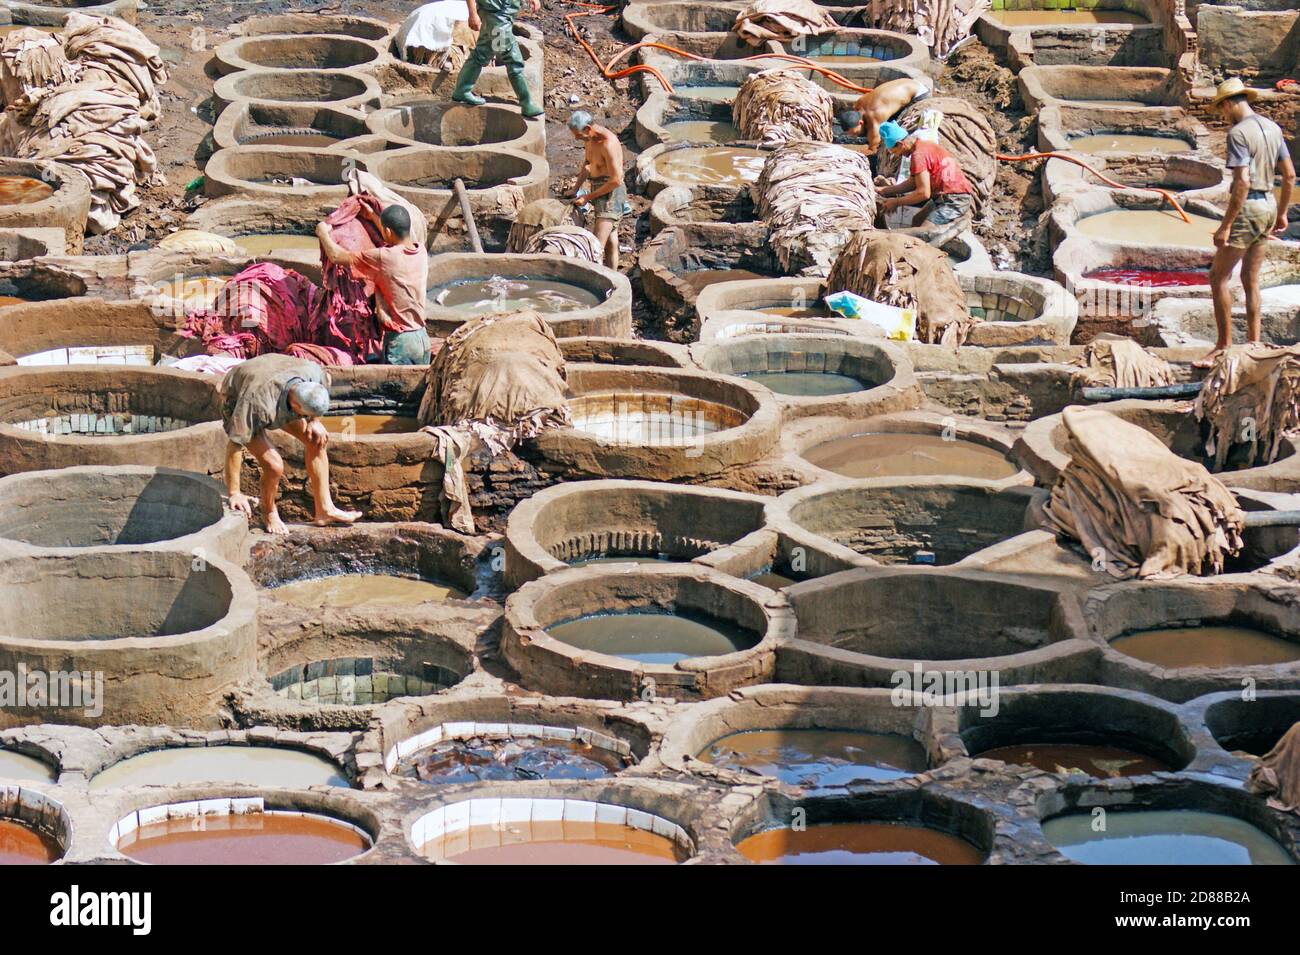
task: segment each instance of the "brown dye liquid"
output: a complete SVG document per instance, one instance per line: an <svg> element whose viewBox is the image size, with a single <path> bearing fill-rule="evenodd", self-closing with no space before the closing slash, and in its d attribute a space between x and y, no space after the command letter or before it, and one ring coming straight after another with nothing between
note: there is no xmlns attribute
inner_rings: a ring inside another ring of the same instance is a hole
<svg viewBox="0 0 1300 955"><path fill-rule="evenodd" d="M924 748L911 738L894 734L815 729L782 729L739 732L718 739L697 755L698 759L727 769L751 771L776 778L788 784L814 788L842 786L852 783L888 781L927 770L928 762Z"/></svg>
<svg viewBox="0 0 1300 955"><path fill-rule="evenodd" d="M339 608L408 606L424 602L466 598L465 593L449 585L424 580L379 574L343 574L334 576L298 581L275 588L272 592L277 599L299 606L314 608L330 607Z"/></svg>
<svg viewBox="0 0 1300 955"><path fill-rule="evenodd" d="M141 827L118 846L120 852L135 860L151 864L194 865L318 865L339 862L362 853L370 847L370 840L352 827L326 817L291 813L266 812L171 819Z"/></svg>
<svg viewBox="0 0 1300 955"><path fill-rule="evenodd" d="M1228 625L1211 625L1195 627L1159 628L1123 635L1111 641L1111 647L1126 655L1164 668L1254 666L1294 662L1300 659L1300 644L1254 628Z"/></svg>
<svg viewBox="0 0 1300 955"><path fill-rule="evenodd" d="M422 853L429 859L452 859L459 864L482 865L613 865L676 864L686 859L686 853L676 842L661 835L619 824L557 821L475 826L427 843Z"/></svg>
<svg viewBox="0 0 1300 955"><path fill-rule="evenodd" d="M771 277L748 270L739 269L704 269L702 270L674 273L675 277L684 282L697 293L708 286L722 282L737 281L763 280Z"/></svg>
<svg viewBox="0 0 1300 955"><path fill-rule="evenodd" d="M546 628L550 636L572 647L651 664L672 664L684 659L722 655L749 648L758 642L758 635L722 621L681 615L633 612L595 615L552 625Z"/></svg>
<svg viewBox="0 0 1300 955"><path fill-rule="evenodd" d="M833 313L824 306L817 304L805 306L786 306L772 305L759 307L751 310L761 312L765 314L791 318L828 318L833 317Z"/></svg>
<svg viewBox="0 0 1300 955"><path fill-rule="evenodd" d="M7 307L13 305L26 304L29 300L18 297L5 295L0 295L0 308Z"/></svg>
<svg viewBox="0 0 1300 955"><path fill-rule="evenodd" d="M1069 140L1069 149L1091 154L1108 153L1149 153L1170 154L1192 151L1192 145L1180 138L1151 135L1133 134L1104 133L1079 137Z"/></svg>
<svg viewBox="0 0 1300 955"><path fill-rule="evenodd" d="M655 169L665 178L675 182L693 185L726 185L739 187L756 181L761 173L767 155L760 150L742 147L715 146L678 149L667 152L655 159Z"/></svg>
<svg viewBox="0 0 1300 955"><path fill-rule="evenodd" d="M1047 772L1067 774L1082 772L1100 779L1135 776L1172 770L1167 763L1130 750L1111 746L1067 743L1027 743L993 748L976 754L980 758L994 759L1009 763L1032 766Z"/></svg>
<svg viewBox="0 0 1300 955"><path fill-rule="evenodd" d="M738 851L751 861L765 864L810 865L977 865L983 860L983 853L965 841L952 835L923 827L883 823L841 823L809 826L805 830L773 829L748 837L737 845Z"/></svg>
<svg viewBox="0 0 1300 955"><path fill-rule="evenodd" d="M487 280L465 280L454 282L431 291L430 296L442 307L453 308L471 314L481 314L532 309L545 313L558 313L590 308L600 303L599 297L591 290L568 282L533 278L509 278L495 276Z"/></svg>
<svg viewBox="0 0 1300 955"><path fill-rule="evenodd" d="M233 782L266 787L303 788L318 785L346 787L351 785L333 763L319 755L283 747L227 745L229 746L176 747L146 752L123 760L108 767L91 779L89 787L92 791L143 785L183 785L206 782Z"/></svg>
<svg viewBox="0 0 1300 955"><path fill-rule="evenodd" d="M44 180L23 176L0 176L0 205L19 205L39 202L52 196L55 188Z"/></svg>
<svg viewBox="0 0 1300 955"><path fill-rule="evenodd" d="M42 865L54 863L63 853L54 838L48 834L7 819L0 819L0 866L15 865Z"/></svg>
<svg viewBox="0 0 1300 955"><path fill-rule="evenodd" d="M180 300L187 306L198 308L205 306L214 301L221 290L229 281L228 277L208 276L184 278L180 281L172 280L155 283L154 288L158 295Z"/></svg>
<svg viewBox="0 0 1300 955"><path fill-rule="evenodd" d="M665 124L665 137L668 142L712 142L722 144L732 142L741 138L739 130L732 124L727 122L699 121L678 121Z"/></svg>
<svg viewBox="0 0 1300 955"><path fill-rule="evenodd" d="M1019 469L996 450L965 440L946 440L940 435L901 433L866 433L832 440L815 446L802 455L810 463L846 477L856 478L935 475L968 477L993 480L1006 478L1015 474Z"/></svg>
<svg viewBox="0 0 1300 955"><path fill-rule="evenodd" d="M1213 233L1219 228L1220 220L1188 212L1190 223L1186 223L1172 210L1147 210L1127 209L1111 211L1078 219L1077 226L1082 234L1130 245L1168 245L1213 248Z"/></svg>
<svg viewBox="0 0 1300 955"><path fill-rule="evenodd" d="M320 255L320 241L314 236L282 233L239 236L234 241L244 253L251 256L275 256L291 251L305 250Z"/></svg>
<svg viewBox="0 0 1300 955"><path fill-rule="evenodd" d="M765 372L744 374L743 378L765 386L776 393L789 396L806 397L818 397L838 395L863 391L867 386L859 380L849 376L831 373L803 372Z"/></svg>
<svg viewBox="0 0 1300 955"><path fill-rule="evenodd" d="M262 135L255 135L239 140L239 145L274 146L297 148L317 148L332 147L340 141L340 137L316 132L310 133L286 133Z"/></svg>
<svg viewBox="0 0 1300 955"><path fill-rule="evenodd" d="M750 581L773 590L779 590L785 587L790 586L798 582L796 579L774 571L765 571L747 578Z"/></svg>
<svg viewBox="0 0 1300 955"><path fill-rule="evenodd" d="M728 102L734 99L738 91L738 86L714 85L700 85L698 86L675 86L673 96L680 98L710 101L715 102Z"/></svg>
<svg viewBox="0 0 1300 955"><path fill-rule="evenodd" d="M1080 26L1110 24L1125 24L1138 25L1150 23L1147 19L1133 12L1113 10L1067 10L1008 10L994 11L988 14L994 21L1006 26Z"/></svg>
<svg viewBox="0 0 1300 955"><path fill-rule="evenodd" d="M1083 106L1115 107L1132 108L1147 108L1152 105L1142 101L1130 100L1088 99L1077 99L1062 97L1066 101L1074 105Z"/></svg>
<svg viewBox="0 0 1300 955"><path fill-rule="evenodd" d="M354 415L333 415L325 416L320 419L329 433L348 436L363 436L413 433L420 429L420 421L413 417L384 414L358 414Z"/></svg>

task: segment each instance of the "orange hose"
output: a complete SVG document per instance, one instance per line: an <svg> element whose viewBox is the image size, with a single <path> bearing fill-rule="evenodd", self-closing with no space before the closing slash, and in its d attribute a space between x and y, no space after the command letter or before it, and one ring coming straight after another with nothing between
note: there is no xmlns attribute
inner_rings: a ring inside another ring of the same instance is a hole
<svg viewBox="0 0 1300 955"><path fill-rule="evenodd" d="M614 6L602 6L586 3L579 3L579 5L589 9L568 14L564 17L567 26L574 39L583 47L604 78L614 80L640 72L647 72L654 76L670 96L674 91L672 86L658 69L645 65L635 65L613 73L604 65L602 65L595 51L579 32L572 20L577 17L608 13L618 8Z"/></svg>
<svg viewBox="0 0 1300 955"><path fill-rule="evenodd" d="M1071 156L1055 152L1034 153L1016 156L995 153L995 158L1000 161L1019 162L1040 159L1061 159L1075 164L1090 172L1103 182L1115 189L1154 192L1160 195L1171 204L1185 222L1190 225L1191 221L1181 206L1171 193L1161 188L1131 186L1110 179L1083 161Z"/></svg>

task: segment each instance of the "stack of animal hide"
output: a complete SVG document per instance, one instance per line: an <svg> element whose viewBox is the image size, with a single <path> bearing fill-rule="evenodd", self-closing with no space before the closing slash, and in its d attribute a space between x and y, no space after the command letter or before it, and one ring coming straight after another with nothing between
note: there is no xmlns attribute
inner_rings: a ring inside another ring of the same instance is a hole
<svg viewBox="0 0 1300 955"><path fill-rule="evenodd" d="M1230 346L1221 353L1207 375L1195 403L1195 416L1210 425L1204 453L1214 461L1214 470L1221 470L1235 446L1247 447L1245 462L1246 466L1261 466L1277 460L1284 435L1300 430L1300 346L1278 347L1257 343Z"/></svg>
<svg viewBox="0 0 1300 955"><path fill-rule="evenodd" d="M944 57L959 43L969 37L977 19L991 7L991 0L868 0L869 5L862 18L864 23L872 28L917 36L928 46L933 57Z"/></svg>
<svg viewBox="0 0 1300 955"><path fill-rule="evenodd" d="M1160 387L1175 383L1176 377L1173 366L1151 354L1135 341L1119 335L1099 334L1087 344L1080 363L1088 370L1088 379L1093 385L1105 387L1134 388Z"/></svg>
<svg viewBox="0 0 1300 955"><path fill-rule="evenodd" d="M589 231L582 227L571 225L559 225L542 230L531 237L523 251L528 254L541 254L558 255L598 264L602 263L602 247L596 237Z"/></svg>
<svg viewBox="0 0 1300 955"><path fill-rule="evenodd" d="M799 36L814 35L836 31L840 27L827 10L808 0L756 0L738 14L732 29L742 41L752 46L758 46L768 40L787 41Z"/></svg>
<svg viewBox="0 0 1300 955"><path fill-rule="evenodd" d="M827 91L792 71L778 68L754 73L747 77L738 90L732 109L733 122L745 140L759 140L765 145L777 146L796 141L831 142L833 138L834 100Z"/></svg>

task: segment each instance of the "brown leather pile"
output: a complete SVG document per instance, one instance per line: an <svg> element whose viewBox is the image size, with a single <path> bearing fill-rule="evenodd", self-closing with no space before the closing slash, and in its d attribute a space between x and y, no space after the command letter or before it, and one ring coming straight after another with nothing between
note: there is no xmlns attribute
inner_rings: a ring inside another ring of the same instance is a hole
<svg viewBox="0 0 1300 955"><path fill-rule="evenodd" d="M557 199L546 198L531 201L523 207L512 221L506 241L506 253L522 253L533 236L541 231L570 221L572 207L567 203Z"/></svg>
<svg viewBox="0 0 1300 955"><path fill-rule="evenodd" d="M1300 812L1300 723L1295 723L1281 738L1269 753L1265 754L1249 774L1246 789L1253 794L1265 796L1270 806L1283 811Z"/></svg>
<svg viewBox="0 0 1300 955"><path fill-rule="evenodd" d="M764 145L777 146L791 142L806 141L830 143L833 137L834 100L828 92L794 71L778 68L750 74L739 88L732 107L733 123L740 132L742 139L761 141Z"/></svg>
<svg viewBox="0 0 1300 955"><path fill-rule="evenodd" d="M732 29L741 40L750 45L757 46L768 40L787 41L799 36L813 35L835 31L840 27L827 11L810 0L755 0L738 14Z"/></svg>
<svg viewBox="0 0 1300 955"><path fill-rule="evenodd" d="M523 251L528 254L540 254L557 255L598 264L603 261L601 245L595 236L585 228L574 225L559 225L542 230L531 237Z"/></svg>
<svg viewBox="0 0 1300 955"><path fill-rule="evenodd" d="M938 143L955 158L974 191L974 213L977 217L991 195L998 165L995 155L997 151L996 136L989 121L978 107L960 98L935 96L910 104L894 120L912 133L921 128L925 112L938 112L943 115L938 128ZM900 161L882 149L877 153L880 172L892 180L898 173Z"/></svg>
<svg viewBox="0 0 1300 955"><path fill-rule="evenodd" d="M1200 464L1178 457L1150 432L1103 410L1071 406L1062 415L1071 461L1061 472L1044 509L1045 527L1080 543L1095 564L1116 578L1160 578L1188 574L1203 575L1221 572L1226 558L1241 551L1243 516L1232 493Z"/></svg>
<svg viewBox="0 0 1300 955"><path fill-rule="evenodd" d="M969 314L965 297L946 254L914 236L871 230L855 232L841 251L827 279L828 293L850 291L876 302L917 311L917 340L955 347L963 343L978 320Z"/></svg>
<svg viewBox="0 0 1300 955"><path fill-rule="evenodd" d="M1209 431L1205 448L1206 456L1213 459L1215 471L1220 470L1235 447L1248 447L1245 463L1249 466L1263 466L1277 459L1284 435L1300 430L1300 346L1280 347L1257 343L1230 346L1222 352L1206 376L1194 408L1198 420L1209 422Z"/></svg>
<svg viewBox="0 0 1300 955"><path fill-rule="evenodd" d="M1176 377L1173 366L1146 351L1140 344L1126 337L1107 333L1097 335L1086 346L1080 363L1087 369L1090 382L1097 386L1127 388L1159 387L1175 383Z"/></svg>
<svg viewBox="0 0 1300 955"><path fill-rule="evenodd" d="M991 0L868 0L869 5L863 16L864 21L873 28L917 36L929 47L933 57L944 57L960 42L970 35L978 18L991 7Z"/></svg>

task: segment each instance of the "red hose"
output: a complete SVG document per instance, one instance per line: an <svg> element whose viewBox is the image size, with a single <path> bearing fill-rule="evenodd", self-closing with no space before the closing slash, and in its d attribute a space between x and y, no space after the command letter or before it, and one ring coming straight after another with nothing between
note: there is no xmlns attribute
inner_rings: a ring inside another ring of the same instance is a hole
<svg viewBox="0 0 1300 955"><path fill-rule="evenodd" d="M1055 152L1034 153L1016 156L995 153L995 158L1000 161L1019 162L1040 159L1061 159L1075 164L1090 172L1103 182L1113 188L1123 190L1148 191L1157 193L1170 203L1185 222L1190 224L1191 221L1181 206L1169 191L1160 188L1131 186L1112 180L1084 162L1072 156Z"/></svg>

